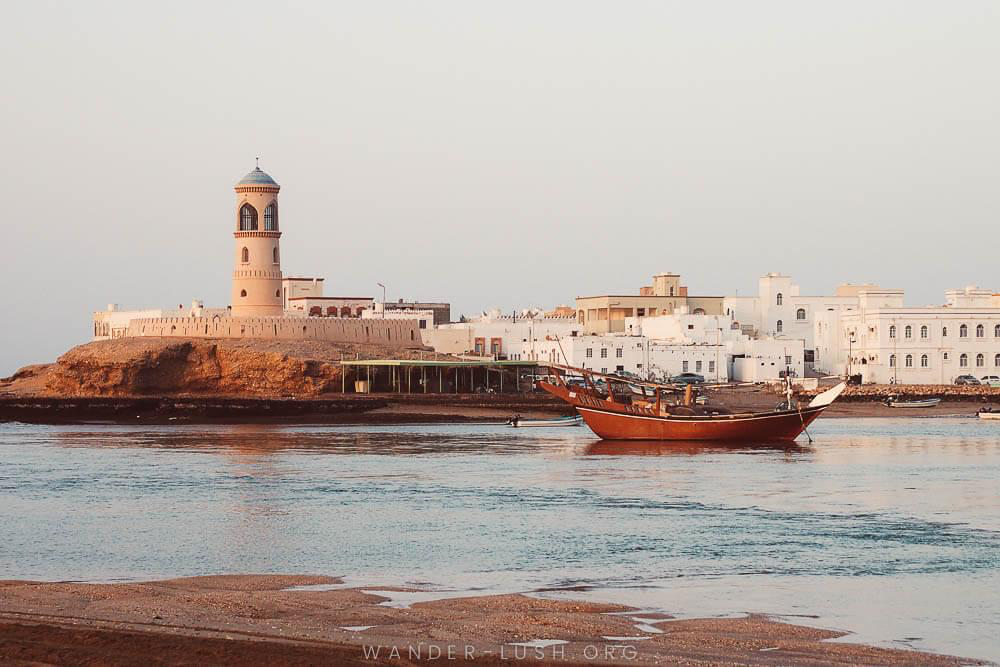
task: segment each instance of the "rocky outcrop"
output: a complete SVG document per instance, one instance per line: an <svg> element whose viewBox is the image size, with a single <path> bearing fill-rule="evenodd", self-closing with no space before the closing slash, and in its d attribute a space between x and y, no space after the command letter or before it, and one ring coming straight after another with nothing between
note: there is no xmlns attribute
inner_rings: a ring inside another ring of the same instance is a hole
<svg viewBox="0 0 1000 667"><path fill-rule="evenodd" d="M342 380L339 359L415 357L420 352L383 349L375 345L303 341L153 338L149 337L94 342L73 348L51 365L25 368L3 382L0 392L17 395L26 393L50 396L139 396L183 394L202 394L240 396L310 396L340 390Z"/></svg>

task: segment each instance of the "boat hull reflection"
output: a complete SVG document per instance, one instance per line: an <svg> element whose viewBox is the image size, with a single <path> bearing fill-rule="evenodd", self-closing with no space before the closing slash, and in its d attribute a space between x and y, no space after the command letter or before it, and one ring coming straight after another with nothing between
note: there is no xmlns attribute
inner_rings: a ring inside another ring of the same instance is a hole
<svg viewBox="0 0 1000 667"><path fill-rule="evenodd" d="M587 446L583 454L590 456L658 456L681 455L699 455L717 453L744 453L756 451L783 451L791 453L805 452L809 450L792 442L784 441L760 442L753 443L741 442L726 443L697 441L629 440L613 440L603 439Z"/></svg>

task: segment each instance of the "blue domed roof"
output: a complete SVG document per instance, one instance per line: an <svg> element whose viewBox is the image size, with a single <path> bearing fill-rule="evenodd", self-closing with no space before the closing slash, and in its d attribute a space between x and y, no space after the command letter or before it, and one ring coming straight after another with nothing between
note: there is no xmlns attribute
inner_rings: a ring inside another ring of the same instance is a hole
<svg viewBox="0 0 1000 667"><path fill-rule="evenodd" d="M236 185L269 185L278 186L278 185L271 176L264 172L258 167L243 177Z"/></svg>

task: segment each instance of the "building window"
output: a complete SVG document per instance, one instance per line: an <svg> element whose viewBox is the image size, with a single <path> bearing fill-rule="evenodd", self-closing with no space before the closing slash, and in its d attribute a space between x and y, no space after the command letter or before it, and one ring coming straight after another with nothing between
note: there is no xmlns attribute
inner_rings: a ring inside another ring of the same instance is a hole
<svg viewBox="0 0 1000 667"><path fill-rule="evenodd" d="M586 358L592 358L593 356L593 348L586 348L585 353Z"/></svg>
<svg viewBox="0 0 1000 667"><path fill-rule="evenodd" d="M920 335L921 339L927 339L929 335L929 330L927 326L926 325L922 325L920 331Z"/></svg>
<svg viewBox="0 0 1000 667"><path fill-rule="evenodd" d="M243 247L242 249L241 256L241 260L244 264L249 262L249 251L247 247Z"/></svg>
<svg viewBox="0 0 1000 667"><path fill-rule="evenodd" d="M708 363L708 369L710 373L714 373L715 371L715 361L711 359Z"/></svg>
<svg viewBox="0 0 1000 667"><path fill-rule="evenodd" d="M996 354L994 358L994 366L996 367L1000 367L1000 354Z"/></svg>
<svg viewBox="0 0 1000 667"><path fill-rule="evenodd" d="M600 351L600 357L603 358L607 358L607 350L606 348L602 348Z"/></svg>
<svg viewBox="0 0 1000 667"><path fill-rule="evenodd" d="M792 358L790 355L786 355L785 358L785 365L789 367L792 363Z"/></svg>
<svg viewBox="0 0 1000 667"><path fill-rule="evenodd" d="M948 361L949 359L949 354L948 352L944 352L943 355L943 359L944 361Z"/></svg>
<svg viewBox="0 0 1000 667"><path fill-rule="evenodd" d="M959 364L960 362L960 367L964 368L968 366L968 355L964 353L960 355Z"/></svg>
<svg viewBox="0 0 1000 667"><path fill-rule="evenodd" d="M245 298L246 296L247 298L247 291L245 290L241 290L240 296Z"/></svg>
<svg viewBox="0 0 1000 667"><path fill-rule="evenodd" d="M783 303L783 297L782 293L777 293L776 298L776 305L780 307Z"/></svg>
<svg viewBox="0 0 1000 667"><path fill-rule="evenodd" d="M617 348L616 351L616 358L622 358L623 356L623 349L621 348Z"/></svg>
<svg viewBox="0 0 1000 667"><path fill-rule="evenodd" d="M908 353L905 357L905 367L910 368L912 368L913 364L913 355Z"/></svg>
<svg viewBox="0 0 1000 667"><path fill-rule="evenodd" d="M279 257L278 248L274 246L273 251L273 263L278 264L279 262Z"/></svg>
<svg viewBox="0 0 1000 667"><path fill-rule="evenodd" d="M907 340L912 338L912 326L908 325L907 325L904 330L904 336Z"/></svg>
<svg viewBox="0 0 1000 667"><path fill-rule="evenodd" d="M942 328L942 337L947 337L948 335L948 330L946 326Z"/></svg>
<svg viewBox="0 0 1000 667"><path fill-rule="evenodd" d="M276 298L281 298L281 292L280 290L276 290L275 295Z"/></svg>
<svg viewBox="0 0 1000 667"><path fill-rule="evenodd" d="M427 327L427 321L423 319L422 319L420 320L419 321L419 329L426 329Z"/></svg>
<svg viewBox="0 0 1000 667"><path fill-rule="evenodd" d="M889 328L889 338L892 339L896 338L896 326L892 324Z"/></svg>
<svg viewBox="0 0 1000 667"><path fill-rule="evenodd" d="M983 338L985 332L984 327L982 324L978 324L976 328L976 337L979 338Z"/></svg>
<svg viewBox="0 0 1000 667"><path fill-rule="evenodd" d="M277 215L275 203L271 202L265 209L264 216L264 227L265 231L275 231L278 229L277 222Z"/></svg>
<svg viewBox="0 0 1000 667"><path fill-rule="evenodd" d="M240 208L240 231L254 231L258 229L257 216L257 212L255 208L247 202Z"/></svg>
<svg viewBox="0 0 1000 667"><path fill-rule="evenodd" d="M896 356L897 355L893 354L889 356L889 367L893 369L896 365Z"/></svg>
<svg viewBox="0 0 1000 667"><path fill-rule="evenodd" d="M701 360L697 360L695 365L696 371L700 373L702 370L702 362Z"/></svg>
<svg viewBox="0 0 1000 667"><path fill-rule="evenodd" d="M960 338L964 338L968 337L968 329L967 325L963 324L962 323L959 330L959 334Z"/></svg>
<svg viewBox="0 0 1000 667"><path fill-rule="evenodd" d="M776 332L780 334L783 330L783 324L782 320L778 320L776 323Z"/></svg>
<svg viewBox="0 0 1000 667"><path fill-rule="evenodd" d="M689 362L685 360L685 361L682 362L682 372L688 372L689 368Z"/></svg>
<svg viewBox="0 0 1000 667"><path fill-rule="evenodd" d="M984 354L980 353L976 355L976 366L981 368L985 366L985 359Z"/></svg>
<svg viewBox="0 0 1000 667"><path fill-rule="evenodd" d="M806 318L806 313L805 309L801 308L799 308L796 312L796 319L799 320L805 320Z"/></svg>
<svg viewBox="0 0 1000 667"><path fill-rule="evenodd" d="M603 374L607 374L607 370L609 370L605 367L602 367L601 369L601 373Z"/></svg>
<svg viewBox="0 0 1000 667"><path fill-rule="evenodd" d="M994 336L996 337L1000 337L1000 324L997 324L994 328Z"/></svg>
<svg viewBox="0 0 1000 667"><path fill-rule="evenodd" d="M922 368L928 368L929 366L929 358L927 354L922 354L920 364Z"/></svg>

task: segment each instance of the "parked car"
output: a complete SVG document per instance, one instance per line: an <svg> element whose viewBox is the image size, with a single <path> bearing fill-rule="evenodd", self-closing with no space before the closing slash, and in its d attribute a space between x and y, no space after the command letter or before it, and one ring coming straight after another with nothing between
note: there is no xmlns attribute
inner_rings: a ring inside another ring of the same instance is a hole
<svg viewBox="0 0 1000 667"><path fill-rule="evenodd" d="M988 375L982 377L980 381L981 385L986 385L992 387L1000 387L1000 376L994 375Z"/></svg>
<svg viewBox="0 0 1000 667"><path fill-rule="evenodd" d="M980 381L973 375L960 375L954 379L954 384L959 385L981 385Z"/></svg>
<svg viewBox="0 0 1000 667"><path fill-rule="evenodd" d="M705 382L704 376L696 373L687 372L671 377L669 381L673 384L685 385L692 384L701 384Z"/></svg>

